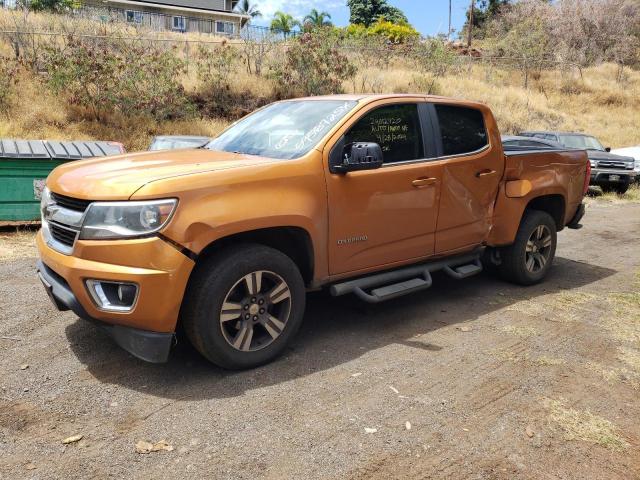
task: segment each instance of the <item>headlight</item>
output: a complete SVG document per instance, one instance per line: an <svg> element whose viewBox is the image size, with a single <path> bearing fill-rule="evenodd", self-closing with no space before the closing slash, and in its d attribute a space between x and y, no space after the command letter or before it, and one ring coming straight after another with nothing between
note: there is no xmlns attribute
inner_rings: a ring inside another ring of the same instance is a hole
<svg viewBox="0 0 640 480"><path fill-rule="evenodd" d="M590 164L592 168L598 167L597 166L597 162L593 161L590 160Z"/></svg>
<svg viewBox="0 0 640 480"><path fill-rule="evenodd" d="M51 197L49 189L45 186L42 191L41 194L40 210L42 219L44 222L45 209L48 204L52 203Z"/></svg>
<svg viewBox="0 0 640 480"><path fill-rule="evenodd" d="M112 239L137 237L147 235L159 231L167 224L176 208L177 202L176 198L167 200L149 201L101 202L95 202L91 204L86 212L79 239Z"/></svg>

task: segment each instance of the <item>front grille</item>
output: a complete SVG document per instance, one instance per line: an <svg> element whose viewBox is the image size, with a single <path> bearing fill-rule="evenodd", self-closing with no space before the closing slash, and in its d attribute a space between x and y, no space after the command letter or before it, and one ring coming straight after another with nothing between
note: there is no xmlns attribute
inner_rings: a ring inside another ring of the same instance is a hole
<svg viewBox="0 0 640 480"><path fill-rule="evenodd" d="M74 243L77 231L68 229L61 226L55 223L50 222L48 226L52 237L57 241L67 246L72 247Z"/></svg>
<svg viewBox="0 0 640 480"><path fill-rule="evenodd" d="M90 200L77 199L65 196L51 192L51 196L55 203L65 208L76 211L84 212L92 201L88 201Z"/></svg>
<svg viewBox="0 0 640 480"><path fill-rule="evenodd" d="M628 165L622 162L602 161L598 161L598 167L601 168L623 169L626 169L630 168Z"/></svg>

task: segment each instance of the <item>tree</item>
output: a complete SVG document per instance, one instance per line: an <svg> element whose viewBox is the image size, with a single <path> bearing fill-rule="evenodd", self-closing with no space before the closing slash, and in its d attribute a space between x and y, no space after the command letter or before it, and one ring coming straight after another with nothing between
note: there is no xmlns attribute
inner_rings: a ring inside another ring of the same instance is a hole
<svg viewBox="0 0 640 480"><path fill-rule="evenodd" d="M79 0L32 0L24 2L27 7L31 10L36 11L47 11L51 12L58 13L78 8L82 5Z"/></svg>
<svg viewBox="0 0 640 480"><path fill-rule="evenodd" d="M285 37L289 35L295 27L300 27L300 22L291 15L278 10L274 15L274 17L271 22L271 26L270 27L272 31L284 33Z"/></svg>
<svg viewBox="0 0 640 480"><path fill-rule="evenodd" d="M331 19L331 15L327 12L320 12L316 9L312 9L310 13L306 16L305 16L303 21L304 25L309 25L314 28L319 28L332 25Z"/></svg>
<svg viewBox="0 0 640 480"><path fill-rule="evenodd" d="M468 37L468 44L471 44L471 35L470 30L476 31L480 31L492 20L498 17L501 11L506 7L512 3L511 0L472 0L470 8L466 11L466 20L462 30L464 31Z"/></svg>
<svg viewBox="0 0 640 480"><path fill-rule="evenodd" d="M388 5L386 0L347 0L347 4L350 10L350 23L355 24L361 24L368 27L380 19L393 23L408 23L408 19L402 11L396 7Z"/></svg>
<svg viewBox="0 0 640 480"><path fill-rule="evenodd" d="M240 14L249 16L251 22L251 19L262 17L262 13L258 9L256 5L250 3L250 0L243 0L237 4L235 8L235 11Z"/></svg>

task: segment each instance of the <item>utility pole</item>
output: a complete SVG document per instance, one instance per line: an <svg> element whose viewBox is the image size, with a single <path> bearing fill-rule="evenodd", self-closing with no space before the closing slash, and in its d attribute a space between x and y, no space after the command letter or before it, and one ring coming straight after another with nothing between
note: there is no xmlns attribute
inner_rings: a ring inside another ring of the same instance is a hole
<svg viewBox="0 0 640 480"><path fill-rule="evenodd" d="M474 21L474 4L475 0L471 0L469 13L468 26L468 32L467 47L470 48L472 43L472 33Z"/></svg>
<svg viewBox="0 0 640 480"><path fill-rule="evenodd" d="M448 26L447 41L451 40L450 39L451 32L451 28L452 8L452 0L449 0L449 11Z"/></svg>

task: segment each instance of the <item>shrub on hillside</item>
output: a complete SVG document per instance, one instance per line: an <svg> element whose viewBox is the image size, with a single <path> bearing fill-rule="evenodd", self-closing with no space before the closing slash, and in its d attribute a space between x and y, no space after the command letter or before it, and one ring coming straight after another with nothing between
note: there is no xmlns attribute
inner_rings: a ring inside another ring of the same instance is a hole
<svg viewBox="0 0 640 480"><path fill-rule="evenodd" d="M196 58L197 60L197 74L203 89L209 94L219 99L223 99L229 91L230 87L230 79L232 71L238 52L226 42L222 42L221 44L212 48L208 48L203 45L199 45Z"/></svg>
<svg viewBox="0 0 640 480"><path fill-rule="evenodd" d="M408 23L392 23L383 19L380 19L368 27L361 24L352 24L344 29L345 35L348 37L362 39L372 37L379 37L383 38L388 42L394 44L399 44L415 42L420 38L420 34Z"/></svg>
<svg viewBox="0 0 640 480"><path fill-rule="evenodd" d="M158 120L183 117L193 111L179 78L185 73L185 64L172 50L129 39L115 39L107 41L69 37L63 45L52 44L47 47L44 57L48 83L54 91L66 96L70 104L88 109L97 120L107 114L119 112L127 116L149 115Z"/></svg>
<svg viewBox="0 0 640 480"><path fill-rule="evenodd" d="M7 112L14 94L15 94L14 87L17 83L18 64L10 58L0 56L0 112Z"/></svg>
<svg viewBox="0 0 640 480"><path fill-rule="evenodd" d="M307 33L292 41L284 56L284 61L272 66L272 73L276 83L278 97L293 97L299 95L320 95L336 93L341 93L343 89L343 82L352 79L356 73L356 68L345 55L340 52L332 38L320 31L312 33Z"/></svg>

